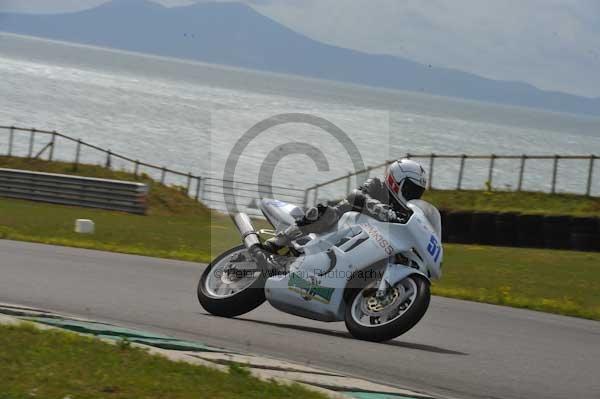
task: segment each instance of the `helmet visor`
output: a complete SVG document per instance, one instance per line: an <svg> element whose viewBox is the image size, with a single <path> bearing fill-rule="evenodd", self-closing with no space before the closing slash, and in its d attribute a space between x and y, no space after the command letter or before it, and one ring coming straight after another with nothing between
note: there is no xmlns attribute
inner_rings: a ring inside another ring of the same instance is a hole
<svg viewBox="0 0 600 399"><path fill-rule="evenodd" d="M420 186L416 184L410 179L406 179L402 187L402 196L408 201L417 199L421 198L425 190L425 187Z"/></svg>

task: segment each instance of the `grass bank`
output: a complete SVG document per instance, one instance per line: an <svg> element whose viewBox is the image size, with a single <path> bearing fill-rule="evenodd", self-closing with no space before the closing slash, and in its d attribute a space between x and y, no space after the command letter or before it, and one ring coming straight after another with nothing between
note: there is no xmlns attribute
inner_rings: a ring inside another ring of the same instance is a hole
<svg viewBox="0 0 600 399"><path fill-rule="evenodd" d="M460 191L450 190L429 190L424 194L424 199L434 204L441 209L468 211L513 212L532 214L584 216L600 216L600 198L569 194L551 194L535 192L481 191L464 190Z"/></svg>
<svg viewBox="0 0 600 399"><path fill-rule="evenodd" d="M148 354L142 349L123 344L113 345L90 338L60 331L42 331L29 324L16 326L0 326L0 395L0 399L43 398L138 398L142 399L161 398L179 399L190 398L277 398L324 398L326 397L295 384L283 385L272 382L264 382L250 376L244 368L234 367L227 373L205 367L170 361L165 358Z"/></svg>
<svg viewBox="0 0 600 399"><path fill-rule="evenodd" d="M151 186L149 215L142 216L102 210L64 206L0 198L0 238L19 240L185 260L207 262L216 254L239 243L239 238L229 218L209 210L184 195L180 190L162 186L145 178ZM445 296L532 309L600 320L600 253L585 253L569 251L491 247L483 246L446 244L445 248L444 273L442 280L434 284L434 293ZM569 196L554 196L532 193L504 193L448 192L432 191L427 198L437 205L452 204L484 210L515 210L532 212L539 207L550 213L567 213ZM73 173L71 164L0 158L0 166L19 167L63 173ZM79 172L92 176L131 179L131 175L94 166L81 166ZM595 214L599 200L577 197L570 208L582 214ZM80 235L73 232L73 223L76 218L88 218L96 221L96 233L92 235ZM513 200L521 196L526 199Z"/></svg>

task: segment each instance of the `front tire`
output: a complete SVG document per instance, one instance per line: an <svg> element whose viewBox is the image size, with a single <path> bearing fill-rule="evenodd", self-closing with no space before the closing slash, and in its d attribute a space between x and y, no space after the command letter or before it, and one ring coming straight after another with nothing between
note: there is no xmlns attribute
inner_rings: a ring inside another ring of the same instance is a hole
<svg viewBox="0 0 600 399"><path fill-rule="evenodd" d="M224 317L235 317L250 312L266 301L264 287L267 277L256 266L256 272L251 275L245 276L248 270L244 269L243 278L232 280L230 267L228 274L226 267L240 263L247 265L254 262L244 245L233 248L223 253L213 260L205 269L198 284L197 291L198 299L203 308L213 315Z"/></svg>
<svg viewBox="0 0 600 399"><path fill-rule="evenodd" d="M394 288L396 294L399 290L402 294L397 294L398 304L392 299L390 304L384 306L375 298L376 283L372 283L361 289L354 289L349 297L345 311L345 323L348 330L354 337L363 340L375 342L387 341L406 333L418 323L427 311L430 301L430 284L426 279L417 275L412 275L399 282ZM408 299L401 300L406 294ZM412 294L410 290L415 290Z"/></svg>

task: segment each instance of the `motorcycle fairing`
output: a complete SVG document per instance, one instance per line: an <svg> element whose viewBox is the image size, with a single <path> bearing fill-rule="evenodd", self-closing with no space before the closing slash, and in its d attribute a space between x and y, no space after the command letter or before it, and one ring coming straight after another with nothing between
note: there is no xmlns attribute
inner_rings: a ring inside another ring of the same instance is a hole
<svg viewBox="0 0 600 399"><path fill-rule="evenodd" d="M303 254L292 263L288 274L269 278L265 286L266 296L271 305L285 312L322 321L338 321L344 319L345 304L343 295L344 291L352 277L379 280L385 278L391 285L411 274L417 273L426 276L438 277L441 254L434 251L432 256L428 246L432 239L439 240L433 226L427 220L422 210L415 205L413 215L406 224L392 224L378 221L368 216L355 212L346 212L339 220L336 228L331 232L319 235L302 246ZM411 262L412 266L389 263L389 258L398 253L402 253ZM379 266L372 270L373 265Z"/></svg>

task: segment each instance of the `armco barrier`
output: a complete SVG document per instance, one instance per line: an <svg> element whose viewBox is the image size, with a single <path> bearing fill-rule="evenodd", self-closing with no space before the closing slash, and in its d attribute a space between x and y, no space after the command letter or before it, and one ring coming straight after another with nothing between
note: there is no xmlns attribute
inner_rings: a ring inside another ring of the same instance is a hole
<svg viewBox="0 0 600 399"><path fill-rule="evenodd" d="M569 249L583 251L600 251L600 218L588 217L554 216L519 214L510 212L498 213L482 212L452 211L442 210L443 241L452 243L483 244L501 246L512 246L555 249Z"/></svg>
<svg viewBox="0 0 600 399"><path fill-rule="evenodd" d="M131 213L144 214L147 207L146 200L149 186L141 183L66 175L0 168L0 197L7 197L62 204L122 211Z"/></svg>

